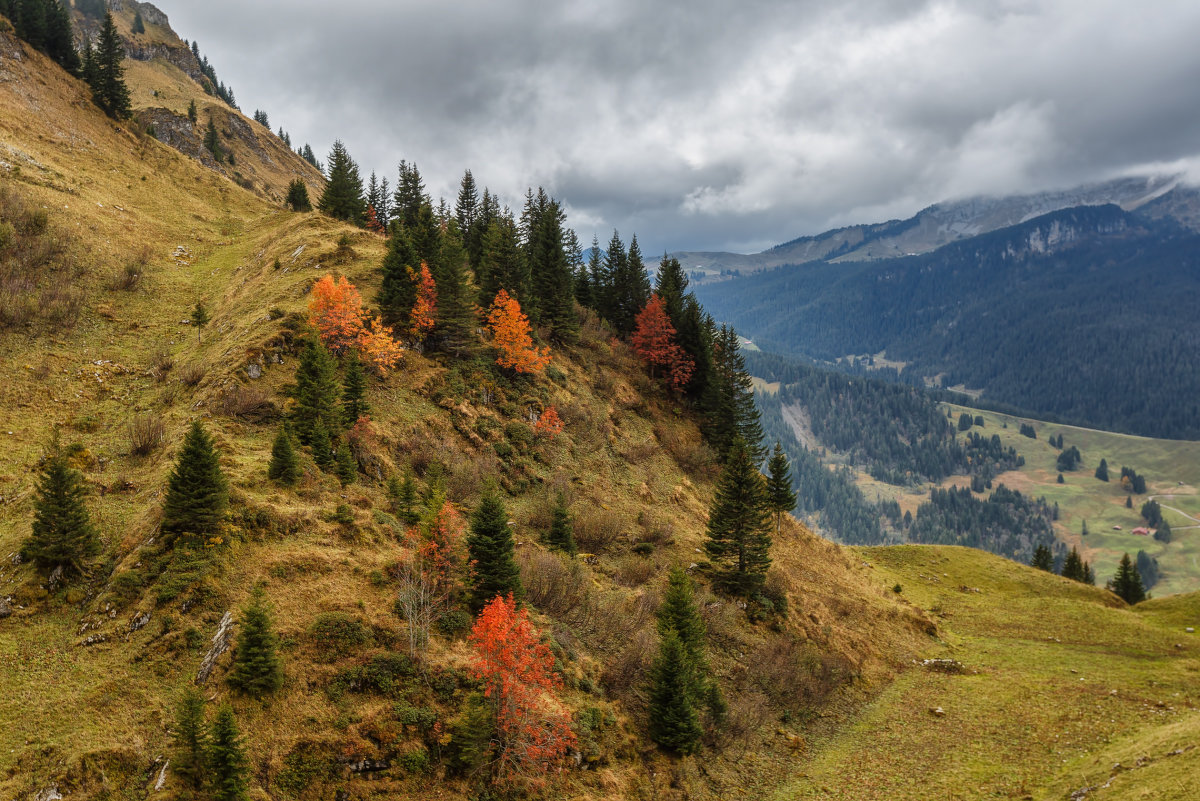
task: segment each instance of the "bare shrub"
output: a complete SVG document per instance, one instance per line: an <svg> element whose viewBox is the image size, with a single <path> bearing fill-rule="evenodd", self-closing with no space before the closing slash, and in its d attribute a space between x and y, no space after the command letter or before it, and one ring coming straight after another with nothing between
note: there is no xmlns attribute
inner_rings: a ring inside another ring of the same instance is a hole
<svg viewBox="0 0 1200 801"><path fill-rule="evenodd" d="M4 186L0 191L0 328L13 328L32 323L40 318L58 325L71 324L77 320L85 298L83 290L72 280L82 272L70 257L69 247L70 241L66 234L51 227L48 212L36 207L10 188Z"/></svg>
<svg viewBox="0 0 1200 801"><path fill-rule="evenodd" d="M38 303L42 317L49 322L57 326L72 326L77 322L85 301L86 294L81 287L59 283L53 283L41 292Z"/></svg>
<svg viewBox="0 0 1200 801"><path fill-rule="evenodd" d="M579 561L568 557L531 548L524 548L518 552L518 564L527 599L542 611L569 622L583 622L594 614L596 601L593 595L590 571Z"/></svg>
<svg viewBox="0 0 1200 801"><path fill-rule="evenodd" d="M178 375L181 382L190 387L196 387L203 379L207 373L206 367L199 363L191 363L180 368Z"/></svg>
<svg viewBox="0 0 1200 801"><path fill-rule="evenodd" d="M164 381L174 366L174 360L170 352L164 349L158 349L151 357L148 369L149 374L158 382Z"/></svg>
<svg viewBox="0 0 1200 801"><path fill-rule="evenodd" d="M647 628L635 634L613 659L607 661L600 678L601 685L612 695L628 703L636 690L645 685L650 665L658 649L657 637Z"/></svg>
<svg viewBox="0 0 1200 801"><path fill-rule="evenodd" d="M222 394L218 402L218 410L224 415L252 422L261 422L274 418L278 412L268 392L257 387L238 385L234 386Z"/></svg>
<svg viewBox="0 0 1200 801"><path fill-rule="evenodd" d="M146 273L152 256L152 252L149 246L142 246L123 267L112 274L109 279L107 285L110 290L117 291L133 292L139 289Z"/></svg>
<svg viewBox="0 0 1200 801"><path fill-rule="evenodd" d="M132 453L137 456L146 456L153 452L163 441L165 434L165 426L161 416L153 413L136 416L128 423L128 434Z"/></svg>
<svg viewBox="0 0 1200 801"><path fill-rule="evenodd" d="M819 705L852 676L852 669L845 659L836 654L823 652L809 642L801 642L791 637L770 639L758 649L750 661L756 668L746 674L753 683L774 705L798 711Z"/></svg>
<svg viewBox="0 0 1200 801"><path fill-rule="evenodd" d="M615 512L590 505L576 511L574 515L574 532L576 541L581 551L596 554L603 553L627 531L627 521Z"/></svg>
<svg viewBox="0 0 1200 801"><path fill-rule="evenodd" d="M659 445L652 439L648 439L635 442L628 445L620 454L622 458L632 464L640 465L659 451Z"/></svg>
<svg viewBox="0 0 1200 801"><path fill-rule="evenodd" d="M657 565L653 559L633 554L626 554L617 559L614 566L614 580L619 584L626 587L635 588L644 584L657 572Z"/></svg>

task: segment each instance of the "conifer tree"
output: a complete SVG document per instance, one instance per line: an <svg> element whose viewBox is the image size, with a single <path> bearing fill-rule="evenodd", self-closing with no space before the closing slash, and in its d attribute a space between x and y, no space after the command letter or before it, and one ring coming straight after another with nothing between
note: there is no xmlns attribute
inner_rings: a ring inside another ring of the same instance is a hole
<svg viewBox="0 0 1200 801"><path fill-rule="evenodd" d="M674 327L678 330L682 323L686 290L689 282L686 274L677 258L669 257L665 252L660 262L655 284L655 293L663 299L667 313Z"/></svg>
<svg viewBox="0 0 1200 801"><path fill-rule="evenodd" d="M125 57L125 51L111 14L106 12L93 58L93 72L94 80L90 82L95 102L111 117L118 119L128 118L131 114L131 105L129 91L124 80L124 69L122 63Z"/></svg>
<svg viewBox="0 0 1200 801"><path fill-rule="evenodd" d="M664 748L682 754L689 754L697 751L703 731L693 701L692 689L695 685L694 668L678 635L670 629L662 638L659 653L651 669L651 685L649 703L649 733L652 740Z"/></svg>
<svg viewBox="0 0 1200 801"><path fill-rule="evenodd" d="M551 548L564 552L571 556L575 556L578 550L573 533L572 523L563 493L558 493L552 515L551 527L547 538L547 542Z"/></svg>
<svg viewBox="0 0 1200 801"><path fill-rule="evenodd" d="M341 391L338 385L333 358L318 337L313 336L309 340L297 366L295 395L296 407L292 415L296 431L302 443L312 445L316 425L320 422L326 432L323 444L327 445L330 435L339 431L342 417L338 402Z"/></svg>
<svg viewBox="0 0 1200 801"><path fill-rule="evenodd" d="M1095 582L1094 572L1089 562L1083 562L1083 583L1094 586Z"/></svg>
<svg viewBox="0 0 1200 801"><path fill-rule="evenodd" d="M262 588L257 586L253 591L250 604L243 612L228 682L233 688L256 697L276 692L283 680L282 666L277 652L278 641L273 629Z"/></svg>
<svg viewBox="0 0 1200 801"><path fill-rule="evenodd" d="M319 419L311 426L309 443L315 463L323 472L330 472L336 468L336 457L331 436L323 420Z"/></svg>
<svg viewBox="0 0 1200 801"><path fill-rule="evenodd" d="M612 282L612 295L610 303L611 323L621 336L628 337L634 329L637 315L645 306L650 297L650 281L641 254L636 235L631 240L627 253L621 254L621 258L614 262ZM619 246L619 241L614 233L614 238Z"/></svg>
<svg viewBox="0 0 1200 801"><path fill-rule="evenodd" d="M1145 588L1140 574L1130 558L1129 554L1125 553L1120 562L1116 573L1108 588L1130 605L1136 604L1146 599Z"/></svg>
<svg viewBox="0 0 1200 801"><path fill-rule="evenodd" d="M219 708L211 729L207 759L211 782L211 790L213 801L247 801L247 777L249 766L232 707L224 702Z"/></svg>
<svg viewBox="0 0 1200 801"><path fill-rule="evenodd" d="M204 136L204 146L211 154L217 163L222 163L225 156L214 120L210 114Z"/></svg>
<svg viewBox="0 0 1200 801"><path fill-rule="evenodd" d="M22 555L33 560L38 567L48 572L60 567L68 574L78 574L83 572L85 562L100 551L98 535L83 501L86 491L82 476L68 465L66 457L57 451L57 441L53 453L45 462L37 485L34 506L35 513L31 535L22 548Z"/></svg>
<svg viewBox="0 0 1200 801"><path fill-rule="evenodd" d="M363 186L357 165L350 156L343 143L338 139L333 146L327 162L328 178L323 194L318 203L319 210L336 219L340 219L360 226L365 223L366 203L363 194Z"/></svg>
<svg viewBox="0 0 1200 801"><path fill-rule="evenodd" d="M511 593L515 599L520 600L523 594L519 571L514 558L514 545L507 512L497 490L490 486L485 488L484 493L471 518L467 546L472 567L470 585L470 603L472 611L476 613L497 596L506 596Z"/></svg>
<svg viewBox="0 0 1200 801"><path fill-rule="evenodd" d="M1053 556L1050 548L1043 544L1038 544L1031 562L1032 567L1049 572L1053 572Z"/></svg>
<svg viewBox="0 0 1200 801"><path fill-rule="evenodd" d="M202 300L198 300L191 313L191 324L197 328L198 344L202 344L201 333L202 329L210 320L210 316L206 306Z"/></svg>
<svg viewBox="0 0 1200 801"><path fill-rule="evenodd" d="M459 230L463 238L469 264L475 269L478 265L481 249L482 232L478 224L481 214L480 201L476 184L470 169L466 170L460 183L460 188L455 207L455 216Z"/></svg>
<svg viewBox="0 0 1200 801"><path fill-rule="evenodd" d="M769 554L771 542L769 531L769 515L765 481L754 465L749 449L741 438L737 437L731 445L719 479L707 529L708 540L704 550L720 565L713 580L716 584L730 592L747 596L753 596L762 585L771 560Z"/></svg>
<svg viewBox="0 0 1200 801"><path fill-rule="evenodd" d="M594 233L586 267L591 302L587 305L603 317L602 308L606 307L606 300L610 291L607 281L597 236Z"/></svg>
<svg viewBox="0 0 1200 801"><path fill-rule="evenodd" d="M46 7L46 32L44 52L70 74L75 75L79 74L81 66L80 58L75 48L75 38L69 11L65 3L58 0L44 0Z"/></svg>
<svg viewBox="0 0 1200 801"><path fill-rule="evenodd" d="M286 486L292 486L298 481L302 473L298 457L293 446L292 439L286 425L280 427L272 447L272 455L268 468L268 478Z"/></svg>
<svg viewBox="0 0 1200 801"><path fill-rule="evenodd" d="M789 463L780 443L777 439L773 453L768 463L767 492L768 504L775 521L775 528L776 538L780 533L782 516L795 509L797 498L793 486Z"/></svg>
<svg viewBox="0 0 1200 801"><path fill-rule="evenodd" d="M1062 566L1061 575L1065 578L1071 579L1077 581L1083 581L1084 577L1084 563L1076 547L1072 547L1071 551L1067 555Z"/></svg>
<svg viewBox="0 0 1200 801"><path fill-rule="evenodd" d="M356 351L351 351L347 361L341 401L344 424L346 428L353 427L360 417L365 416L369 411L369 406L365 398L366 386L365 374Z"/></svg>
<svg viewBox="0 0 1200 801"><path fill-rule="evenodd" d="M187 114L189 121L194 125L198 120L198 112L196 104L194 100L191 100L188 107Z"/></svg>
<svg viewBox="0 0 1200 801"><path fill-rule="evenodd" d="M205 783L208 742L208 733L204 718L205 700L202 694L193 687L188 687L184 691L176 706L173 736L174 752L171 759L171 765L174 770L190 787L193 791L200 790Z"/></svg>
<svg viewBox="0 0 1200 801"><path fill-rule="evenodd" d="M744 358L741 354L739 338L732 327L723 325L716 336L713 346L713 378L712 407L709 413L708 436L716 451L724 456L734 439L740 438L749 450L753 463L758 464L763 457L760 415L754 401L751 378L746 370Z"/></svg>
<svg viewBox="0 0 1200 801"><path fill-rule="evenodd" d="M344 486L351 484L357 479L358 471L357 463L354 458L348 443L344 442L336 449L335 460L336 473Z"/></svg>
<svg viewBox="0 0 1200 801"><path fill-rule="evenodd" d="M599 278L592 280L596 290L597 312L620 332L617 322L620 304L619 283L627 273L627 258L625 246L618 233L615 229L606 249L604 258L601 264ZM629 324L633 322L631 317Z"/></svg>
<svg viewBox="0 0 1200 801"><path fill-rule="evenodd" d="M417 224L423 206L428 206L430 202L423 183L417 164L401 160L399 167L399 175L393 199L393 214L403 227L411 228Z"/></svg>
<svg viewBox="0 0 1200 801"><path fill-rule="evenodd" d="M289 184L284 204L296 212L307 212L312 211L312 206L306 185L302 179L297 178L292 181Z"/></svg>
<svg viewBox="0 0 1200 801"><path fill-rule="evenodd" d="M83 46L80 58L81 63L80 72L80 76L89 87L94 87L98 81L98 73L95 55L95 51L89 36L83 36Z"/></svg>
<svg viewBox="0 0 1200 801"><path fill-rule="evenodd" d="M173 539L185 533L202 538L214 534L223 520L228 504L227 484L211 439L200 423L195 421L185 438L174 468L169 478L163 507L162 532Z"/></svg>
<svg viewBox="0 0 1200 801"><path fill-rule="evenodd" d="M705 627L695 603L693 584L683 570L677 567L669 573L667 588L657 615L657 628L660 635L664 637L673 632L679 639L691 666L692 682L689 691L693 707L697 709L704 703L715 713L724 707L719 688L710 678L705 649Z"/></svg>
<svg viewBox="0 0 1200 801"><path fill-rule="evenodd" d="M417 297L417 286L412 279L414 272L418 270L421 262L408 233L402 226L394 225L382 266L382 281L377 299L385 323L403 329L408 329L411 323L410 316Z"/></svg>
<svg viewBox="0 0 1200 801"><path fill-rule="evenodd" d="M451 217L437 238L437 250L432 261L428 263L435 282L437 302L437 318L429 338L441 349L458 355L475 341L475 331L479 322L475 313L475 293L470 290L468 283L466 257L455 220Z"/></svg>
<svg viewBox="0 0 1200 801"><path fill-rule="evenodd" d="M420 518L418 507L418 491L411 470L406 470L402 480L393 475L389 480L388 492L393 510L399 520L407 526L412 526L419 522Z"/></svg>
<svg viewBox="0 0 1200 801"><path fill-rule="evenodd" d="M574 311L574 297L572 272L565 249L563 226L565 215L559 203L548 196L540 187L536 196L530 195L522 221L526 239L524 248L529 265L532 287L531 317L551 329L551 336L558 342L572 342L578 335L578 320Z"/></svg>
<svg viewBox="0 0 1200 801"><path fill-rule="evenodd" d="M146 30L145 28L144 21L139 11L135 11L135 14L131 29L133 34L144 34Z"/></svg>
<svg viewBox="0 0 1200 801"><path fill-rule="evenodd" d="M530 298L530 278L528 264L520 245L516 222L509 213L502 213L490 222L481 239L481 252L477 268L480 291L480 300L483 305L490 305L498 292L502 289L523 304Z"/></svg>

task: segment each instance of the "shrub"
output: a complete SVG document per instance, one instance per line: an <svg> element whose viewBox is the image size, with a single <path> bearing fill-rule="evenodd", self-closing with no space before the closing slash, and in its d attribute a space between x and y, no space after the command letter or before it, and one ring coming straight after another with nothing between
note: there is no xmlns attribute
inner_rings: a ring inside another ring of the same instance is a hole
<svg viewBox="0 0 1200 801"><path fill-rule="evenodd" d="M206 369L202 364L196 363L192 363L181 368L179 372L179 380L184 384L191 387L197 386L207 373Z"/></svg>
<svg viewBox="0 0 1200 801"><path fill-rule="evenodd" d="M309 634L314 643L327 659L338 659L349 655L370 643L372 639L372 632L361 619L342 612L330 612L319 614L309 628Z"/></svg>
<svg viewBox="0 0 1200 801"><path fill-rule="evenodd" d="M625 533L626 521L615 512L588 505L585 505L575 513L574 526L575 538L581 552L597 554L602 553Z"/></svg>
<svg viewBox="0 0 1200 801"><path fill-rule="evenodd" d="M269 393L257 387L235 385L221 396L218 402L218 410L228 417L241 419L250 422L262 422L276 417L277 411Z"/></svg>
<svg viewBox="0 0 1200 801"><path fill-rule="evenodd" d="M163 441L165 433L165 426L161 416L153 413L136 416L128 424L128 434L132 453L137 456L146 456L153 452Z"/></svg>

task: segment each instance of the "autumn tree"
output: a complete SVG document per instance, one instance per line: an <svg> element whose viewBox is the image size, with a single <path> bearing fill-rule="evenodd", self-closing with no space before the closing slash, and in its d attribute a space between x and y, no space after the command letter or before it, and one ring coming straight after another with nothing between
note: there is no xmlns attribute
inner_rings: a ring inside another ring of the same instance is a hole
<svg viewBox="0 0 1200 801"><path fill-rule="evenodd" d="M487 317L487 323L492 336L492 343L498 351L496 363L503 367L522 374L539 373L550 363L549 347L538 348L533 344L528 320L521 310L520 304L502 288L497 294Z"/></svg>
<svg viewBox="0 0 1200 801"><path fill-rule="evenodd" d="M367 230L380 235L384 234L385 230L383 225L379 220L374 204L368 204L365 220L365 226Z"/></svg>
<svg viewBox="0 0 1200 801"><path fill-rule="evenodd" d="M554 694L562 685L561 677L554 671L554 655L540 639L525 610L517 608L512 595L497 596L483 608L468 639L474 652L473 674L481 683L495 724L491 756L492 780L503 786L535 788L544 785L550 768L564 758L575 745L576 737L571 727L571 715Z"/></svg>
<svg viewBox="0 0 1200 801"><path fill-rule="evenodd" d="M660 365L667 370L668 382L673 390L682 391L694 371L694 364L690 358L675 341L676 332L666 311L665 303L659 295L653 293L646 305L637 315L631 341L634 352L651 366L652 378Z"/></svg>
<svg viewBox="0 0 1200 801"><path fill-rule="evenodd" d="M316 329L325 345L332 354L340 356L357 347L363 332L363 316L362 299L356 287L346 277L327 274L316 282L310 291L309 312L309 323Z"/></svg>
<svg viewBox="0 0 1200 801"><path fill-rule="evenodd" d="M466 561L463 547L464 525L459 514L440 492L435 492L425 516L408 534L409 543L413 550L412 558L400 566L398 577L398 589L395 611L407 622L410 652L414 656L427 648L430 630L453 606L460 576ZM411 509L412 497L406 500Z"/></svg>
<svg viewBox="0 0 1200 801"><path fill-rule="evenodd" d="M419 270L409 269L409 276L415 287L415 296L409 318L408 332L416 342L421 342L435 326L437 306L437 288L427 263L421 262Z"/></svg>
<svg viewBox="0 0 1200 801"><path fill-rule="evenodd" d="M561 432L563 428L563 423L554 406L548 406L539 416L534 426L535 433L547 437L552 438Z"/></svg>

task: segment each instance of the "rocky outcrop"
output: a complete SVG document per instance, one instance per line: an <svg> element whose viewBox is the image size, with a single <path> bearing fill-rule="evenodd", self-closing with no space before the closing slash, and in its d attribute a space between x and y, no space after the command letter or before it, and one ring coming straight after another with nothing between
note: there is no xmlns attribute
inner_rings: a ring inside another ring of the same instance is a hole
<svg viewBox="0 0 1200 801"><path fill-rule="evenodd" d="M219 166L211 154L205 147L197 129L186 116L181 116L166 108L153 107L140 110L136 112L137 123L144 129L148 129L152 126L156 138L184 155L199 161L211 169L218 170Z"/></svg>
<svg viewBox="0 0 1200 801"><path fill-rule="evenodd" d="M226 611L219 624L216 632L212 638L212 644L203 659L195 680L196 685L203 686L207 681L219 658L231 648L233 633L233 617L231 611Z"/></svg>

